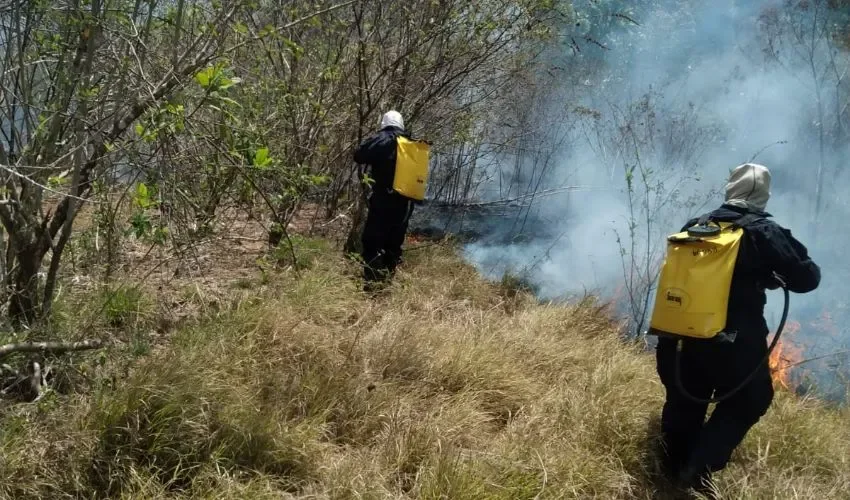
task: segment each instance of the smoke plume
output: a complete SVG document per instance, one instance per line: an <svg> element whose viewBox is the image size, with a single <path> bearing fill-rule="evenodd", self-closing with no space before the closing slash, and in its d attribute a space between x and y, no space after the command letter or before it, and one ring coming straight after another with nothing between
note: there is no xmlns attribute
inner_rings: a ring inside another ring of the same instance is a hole
<svg viewBox="0 0 850 500"><path fill-rule="evenodd" d="M761 0L686 1L612 3L604 10L594 1L576 7L587 16L583 37L598 43L575 52L566 44L552 60L566 72L558 90L547 97L575 103L560 115L561 124L568 123L567 139L553 149L555 165L538 188L543 191L576 185L578 189L540 197L518 217L524 221L518 230L516 219L506 220L499 228L524 234L516 243L505 243L504 233L468 244L465 255L485 273L497 279L507 271L522 276L537 287L541 298L556 299L589 292L621 300L656 268L664 249L664 235L676 231L690 218L723 202L721 191L731 168L753 159L772 170L772 195L766 210L803 242L824 272L821 287L811 294L791 296L791 317L805 325L793 340L804 345L807 357L826 355L846 348L850 274L842 251L850 242L846 228L850 215L846 193L850 185L845 167L844 110L850 96L845 81L850 64L849 52L817 27L836 13L829 10L826 1L788 2ZM839 356L805 365L822 386L837 382ZM778 322L782 304L780 291L768 294L767 320L772 327ZM817 321L826 313L835 326L826 327ZM819 169L824 173L819 204L817 200ZM520 176L534 177L530 163ZM563 103L542 103L554 109ZM627 11L628 19L613 15Z"/></svg>

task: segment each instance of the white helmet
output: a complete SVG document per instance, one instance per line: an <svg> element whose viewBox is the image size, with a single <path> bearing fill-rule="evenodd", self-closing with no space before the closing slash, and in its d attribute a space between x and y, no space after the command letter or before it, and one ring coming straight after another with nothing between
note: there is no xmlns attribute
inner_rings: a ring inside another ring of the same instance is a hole
<svg viewBox="0 0 850 500"><path fill-rule="evenodd" d="M387 112L382 116L380 124L381 129L386 128L392 126L404 129L404 122L401 114L394 110L392 110Z"/></svg>

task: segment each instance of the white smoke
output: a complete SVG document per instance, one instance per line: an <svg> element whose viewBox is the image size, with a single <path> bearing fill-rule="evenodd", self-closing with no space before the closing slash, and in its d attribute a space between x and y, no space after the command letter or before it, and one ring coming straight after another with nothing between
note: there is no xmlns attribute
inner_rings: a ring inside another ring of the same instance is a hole
<svg viewBox="0 0 850 500"><path fill-rule="evenodd" d="M708 205L687 205L683 200L721 189L730 170L758 154L758 162L767 166L773 174L773 189L767 210L807 246L812 257L824 270L821 288L810 294L792 297L792 317L811 319L825 307L833 309L840 329L850 316L841 302L850 296L850 272L837 249L850 243L850 237L839 229L850 217L846 195L849 184L844 158L847 148L826 140L824 203L817 225L814 221L816 175L819 164L818 109L815 90L819 85L827 127L835 127L836 103L844 104L850 93L827 75L850 69L848 53L821 40L814 45L814 62L822 81L813 82L812 63L787 43L779 48L780 64L765 55L763 21L787 6L785 2L766 0L688 0L680 2L630 3L629 16L640 23L640 27L624 21L621 26L591 34L609 50L586 48L581 55L567 55L559 62L574 72L586 71L585 84L576 90L576 78L564 79L564 91L552 95L573 95L578 106L601 113L599 120L585 119L572 128L571 138L558 152L559 162L544 188L557 188L567 183L592 189L543 198L532 207L537 226L524 227L531 240L507 245L477 241L466 248L468 258L494 278L509 270L536 284L542 297L551 298L592 291L609 296L626 282L617 237L629 235L629 204L625 192L625 167L638 161L653 171L653 182L663 181L665 191L678 190L680 202L662 206L654 216L657 225L648 232L640 219L636 237L637 255L664 248L663 234L677 231L689 218L723 203L722 194L708 200ZM644 128L636 135L655 145L632 147L615 142L625 154L599 147L595 132L612 133L630 107L649 91L656 92L644 116L655 121L651 128L639 119L632 124ZM812 357L840 349L849 336L845 328L838 339L818 339L805 329L798 334ZM781 311L781 294L770 294L767 319L774 326ZM621 240L627 252L631 242Z"/></svg>

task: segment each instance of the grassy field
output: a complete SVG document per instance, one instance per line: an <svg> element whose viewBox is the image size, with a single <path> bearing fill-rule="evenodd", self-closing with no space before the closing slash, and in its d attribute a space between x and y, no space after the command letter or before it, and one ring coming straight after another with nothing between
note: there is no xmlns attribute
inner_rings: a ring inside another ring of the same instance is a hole
<svg viewBox="0 0 850 500"><path fill-rule="evenodd" d="M410 252L396 282L386 295L373 300L360 293L355 268L322 240L298 240L299 271L258 271L218 283L217 294L188 286L178 291L180 303L196 312L190 318L165 325L157 306L162 300L155 288L127 286L67 295L59 305L56 328L69 338L112 331L115 344L106 351L74 355L56 389L34 403L7 404L0 409L0 495L4 498L445 498L453 499L614 498L671 498L672 491L657 474L656 437L663 392L655 374L653 354L620 342L604 308L590 300L568 306L543 305L509 283L486 283L446 245ZM717 477L725 498L847 498L850 491L850 413L779 391L774 405L735 454L730 468ZM98 318L83 325L82 317Z"/></svg>

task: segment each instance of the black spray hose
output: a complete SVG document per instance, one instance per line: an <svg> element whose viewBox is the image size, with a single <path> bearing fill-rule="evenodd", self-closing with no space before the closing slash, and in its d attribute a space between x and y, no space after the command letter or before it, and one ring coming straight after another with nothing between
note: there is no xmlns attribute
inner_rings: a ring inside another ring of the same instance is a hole
<svg viewBox="0 0 850 500"><path fill-rule="evenodd" d="M760 363L755 368L739 385L725 395L716 397L711 399L703 399L697 398L686 391L682 383L680 370L681 366L681 354L683 347L683 340L678 340L676 348L675 365L675 382L679 390L687 399L700 404L715 404L729 398L741 390L757 373L763 364L767 362L773 350L777 344L786 322L789 309L790 293L783 282L782 287L784 294L784 307L782 316L776 332L767 353Z"/></svg>

